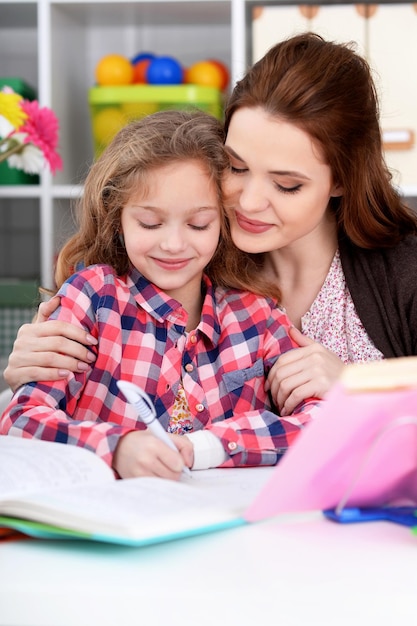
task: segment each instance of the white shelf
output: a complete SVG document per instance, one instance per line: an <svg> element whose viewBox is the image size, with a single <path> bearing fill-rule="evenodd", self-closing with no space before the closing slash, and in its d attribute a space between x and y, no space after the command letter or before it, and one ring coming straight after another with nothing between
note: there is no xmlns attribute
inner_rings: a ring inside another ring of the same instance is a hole
<svg viewBox="0 0 417 626"><path fill-rule="evenodd" d="M205 58L216 57L230 67L232 85L240 78L251 61L248 54L250 38L250 10L257 5L280 4L279 0L201 0L48 0L0 0L0 55L2 76L20 77L37 89L40 104L52 107L60 122L60 152L65 167L52 179L48 173L43 175L39 186L0 186L0 207L5 206L14 211L20 211L22 202L39 206L41 283L48 288L53 286L53 259L70 224L73 202L82 192L81 183L93 159L93 147L88 99L88 89L94 85L94 69L99 59L107 53L118 52L130 58L140 51L148 50L160 55L165 54L174 56L185 65ZM417 196L417 185L409 185L401 190L407 196Z"/></svg>
<svg viewBox="0 0 417 626"><path fill-rule="evenodd" d="M53 177L45 173L39 186L0 186L0 208L20 199L38 201L41 233L41 283L50 288L53 284L53 259L62 242L62 223L70 223L72 203L82 192L81 183L93 159L93 147L88 99L88 89L94 85L94 68L99 59L106 54L116 52L130 58L139 52L147 50L160 55L172 55L185 65L207 58L216 57L230 67L232 84L243 72L246 65L245 50L245 0L88 0L34 0L30 2L22 0L0 1L0 55L3 75L20 77L37 89L40 105L52 107L60 122L60 152L65 167Z"/></svg>
<svg viewBox="0 0 417 626"><path fill-rule="evenodd" d="M0 198L41 198L41 187L38 185L0 185Z"/></svg>

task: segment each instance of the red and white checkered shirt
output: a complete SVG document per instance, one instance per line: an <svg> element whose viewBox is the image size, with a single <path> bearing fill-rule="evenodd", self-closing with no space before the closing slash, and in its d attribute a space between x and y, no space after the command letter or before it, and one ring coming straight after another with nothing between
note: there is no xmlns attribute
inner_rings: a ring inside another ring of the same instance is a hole
<svg viewBox="0 0 417 626"><path fill-rule="evenodd" d="M233 290L214 289L206 276L203 285L205 293L200 323L196 329L187 334L186 341L178 341L185 333L187 314L181 305L149 282L133 268L127 276L118 277L108 265L94 265L75 274L60 288L61 306L52 317L78 325L98 339L98 345L91 348L98 356L90 372L77 373L64 380L28 384L21 388L1 418L0 433L65 443L85 447L95 452L111 466L113 453L120 437L133 430L145 428L116 385L116 381L122 379L134 382L145 390L154 402L160 423L167 429L180 382L183 386L191 413L193 431L208 429L219 438L227 454L223 466L274 465L293 441L300 430L319 410L319 402L312 400L302 403L291 416L280 418L274 410L264 387L267 374L279 355L297 346L288 335L289 320L273 302L250 293Z"/></svg>

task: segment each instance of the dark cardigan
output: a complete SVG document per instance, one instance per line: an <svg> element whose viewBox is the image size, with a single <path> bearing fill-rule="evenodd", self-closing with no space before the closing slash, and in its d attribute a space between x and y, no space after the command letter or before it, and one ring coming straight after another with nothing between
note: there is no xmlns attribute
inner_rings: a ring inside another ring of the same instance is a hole
<svg viewBox="0 0 417 626"><path fill-rule="evenodd" d="M417 237L409 236L398 245L392 248L373 250L367 250L356 246L344 238L339 240L339 247L342 266L348 287L357 312L370 338L386 358L417 355Z"/></svg>

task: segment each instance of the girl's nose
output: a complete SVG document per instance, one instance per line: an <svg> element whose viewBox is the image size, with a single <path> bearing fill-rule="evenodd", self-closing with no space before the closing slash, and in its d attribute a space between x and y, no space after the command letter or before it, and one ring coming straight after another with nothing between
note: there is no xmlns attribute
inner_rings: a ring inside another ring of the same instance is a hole
<svg viewBox="0 0 417 626"><path fill-rule="evenodd" d="M173 253L177 253L185 249L187 244L184 236L181 229L167 229L164 234L164 236L160 244L161 249L167 252Z"/></svg>

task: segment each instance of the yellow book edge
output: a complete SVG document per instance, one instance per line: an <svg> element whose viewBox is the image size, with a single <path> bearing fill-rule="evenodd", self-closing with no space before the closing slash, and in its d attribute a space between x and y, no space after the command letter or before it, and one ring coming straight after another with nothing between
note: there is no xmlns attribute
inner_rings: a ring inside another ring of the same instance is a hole
<svg viewBox="0 0 417 626"><path fill-rule="evenodd" d="M383 391L389 391L402 389L417 388L417 356L395 358L359 364L352 364L346 366L341 377L341 382L347 391L353 393Z"/></svg>

